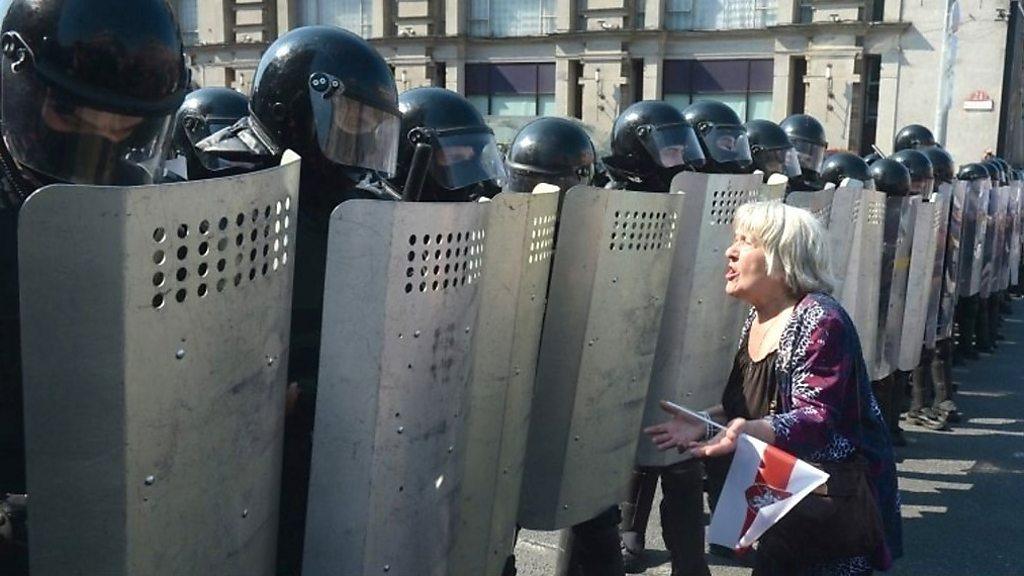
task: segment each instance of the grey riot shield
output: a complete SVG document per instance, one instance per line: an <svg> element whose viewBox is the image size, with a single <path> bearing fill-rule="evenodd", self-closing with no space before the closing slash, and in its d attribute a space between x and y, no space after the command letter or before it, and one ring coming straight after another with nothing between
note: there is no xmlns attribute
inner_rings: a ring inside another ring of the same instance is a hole
<svg viewBox="0 0 1024 576"><path fill-rule="evenodd" d="M683 200L683 195L606 190L580 186L569 191L563 204L540 351L519 515L520 522L525 528L548 530L570 526L592 518L621 499L631 476L656 347Z"/></svg>
<svg viewBox="0 0 1024 576"><path fill-rule="evenodd" d="M835 269L835 274L841 286L833 293L850 316L857 330L866 364L869 368L875 365L878 351L876 341L879 337L879 287L881 282L886 199L884 194L870 189L861 188L857 189L840 189L836 196L832 211L831 223L835 230L844 225L850 232L850 247L846 267Z"/></svg>
<svg viewBox="0 0 1024 576"><path fill-rule="evenodd" d="M1010 211L1013 198L1013 189L1009 185L999 188L999 204L997 217L998 229L996 253L995 290L1002 291L1009 287L1010 236L1012 232Z"/></svg>
<svg viewBox="0 0 1024 576"><path fill-rule="evenodd" d="M670 191L685 191L685 209L681 217L673 265L656 352L650 390L644 414L644 427L665 421L665 414L659 407L659 400L668 399L701 409L719 403L735 353L737 341L748 307L725 293L724 271L726 263L725 253L734 237L732 224L734 213L741 204L762 198L760 177L756 175L713 175L684 172L673 178ZM639 466L666 466L682 460L684 456L675 451L660 452L646 437L641 437L636 462Z"/></svg>
<svg viewBox="0 0 1024 576"><path fill-rule="evenodd" d="M993 292L998 290L997 283L997 272L1000 256L999 244L1001 235L1001 215L1003 204L1003 195L999 187L992 187L989 192L987 227L983 245L983 260L980 283L980 294L983 299L989 297Z"/></svg>
<svg viewBox="0 0 1024 576"><path fill-rule="evenodd" d="M965 183L965 196L963 229L961 238L960 289L959 296L974 296L980 292L981 276L981 271L983 263L984 241L987 228L987 212L991 183L986 180L976 180Z"/></svg>
<svg viewBox="0 0 1024 576"><path fill-rule="evenodd" d="M929 280L927 314L924 335L924 346L929 349L934 349L938 334L938 327L939 311L942 299L943 277L946 260L947 239L950 228L949 224L953 192L953 187L949 184L942 184L937 192L932 194L931 201L934 205L932 228L934 232L934 248Z"/></svg>
<svg viewBox="0 0 1024 576"><path fill-rule="evenodd" d="M477 334L487 334L485 344L474 348L474 363L466 421L465 465L450 575L496 575L501 573L506 558L513 548L535 373L556 229L558 194L526 194L504 193L493 198L487 232L489 245L500 248L485 252L482 285L482 301L477 324Z"/></svg>
<svg viewBox="0 0 1024 576"><path fill-rule="evenodd" d="M859 201L859 192L862 188L862 183L849 179L850 185L839 188L835 188L814 192L793 192L786 199L785 203L806 209L816 216L826 226L830 257L830 263L835 279L834 294L841 294L843 284L847 277L846 271L852 251L855 223L852 211Z"/></svg>
<svg viewBox="0 0 1024 576"><path fill-rule="evenodd" d="M341 204L331 216L326 274L320 369L305 542L303 573L307 575L383 573L433 575L448 574L465 448L465 410L474 347L484 256L490 248L486 230L488 203L415 203L354 200Z"/></svg>
<svg viewBox="0 0 1024 576"><path fill-rule="evenodd" d="M787 196L786 192L788 187L788 182L783 182L779 183L767 183L762 185L760 196L766 200L784 200Z"/></svg>
<svg viewBox="0 0 1024 576"><path fill-rule="evenodd" d="M939 226L940 208L934 201L919 201L916 206L915 219L910 258L910 264L904 298L903 316L901 329L897 368L902 371L908 372L917 367L920 362L922 348L928 317L935 263L936 241Z"/></svg>
<svg viewBox="0 0 1024 576"><path fill-rule="evenodd" d="M135 187L51 185L33 194L21 210L20 254L28 487L31 496L30 549L32 575L101 574L105 575L274 574L292 281L293 234L298 200L299 160L289 151L282 166L250 174L202 181Z"/></svg>
<svg viewBox="0 0 1024 576"><path fill-rule="evenodd" d="M872 380L878 380L891 374L898 366L907 283L909 273L912 243L916 218L916 210L921 198L895 197L886 197L885 228L883 247L883 264L879 293L879 308L876 364L872 373Z"/></svg>
<svg viewBox="0 0 1024 576"><path fill-rule="evenodd" d="M807 210L813 214L826 228L829 226L830 216L833 199L836 192L836 188L830 188L825 190L810 192L792 192L786 198L784 203Z"/></svg>
<svg viewBox="0 0 1024 576"><path fill-rule="evenodd" d="M1010 223L1010 249L1008 266L1009 268L1009 284L1016 286L1020 284L1019 273L1021 261L1021 225L1022 193L1022 182L1018 181L1013 183L1011 190L1011 202L1009 211Z"/></svg>
<svg viewBox="0 0 1024 576"><path fill-rule="evenodd" d="M962 181L955 181L951 188L949 215L947 233L945 237L945 253L942 278L942 290L936 324L936 340L943 340L952 337L956 303L963 285L959 282L962 257L962 245L965 241L964 237L965 229L966 183Z"/></svg>

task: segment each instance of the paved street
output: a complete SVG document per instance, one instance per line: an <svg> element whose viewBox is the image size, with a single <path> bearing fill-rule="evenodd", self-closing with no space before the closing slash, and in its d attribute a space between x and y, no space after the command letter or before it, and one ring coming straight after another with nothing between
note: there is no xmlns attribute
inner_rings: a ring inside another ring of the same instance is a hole
<svg viewBox="0 0 1024 576"><path fill-rule="evenodd" d="M1006 337L995 354L954 369L954 379L960 386L957 400L965 419L948 432L936 432L904 424L909 445L897 451L904 524L906 554L889 574L923 576L997 576L1024 575L1024 524L1021 520L1024 505L1024 301L1014 302L1014 314L1006 319L1003 330ZM525 532L516 550L522 576L549 576L555 573L558 533ZM655 511L649 531L649 567L644 574L651 576L669 576L670 570ZM709 555L714 576L747 576L751 570Z"/></svg>

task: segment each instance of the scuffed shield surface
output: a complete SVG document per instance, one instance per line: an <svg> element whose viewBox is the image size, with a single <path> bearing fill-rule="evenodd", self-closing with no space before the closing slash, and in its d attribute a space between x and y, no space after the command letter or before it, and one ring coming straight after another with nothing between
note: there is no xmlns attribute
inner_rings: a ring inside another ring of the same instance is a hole
<svg viewBox="0 0 1024 576"><path fill-rule="evenodd" d="M592 518L620 500L631 476L648 389L684 196L575 187L566 196L562 210L535 387L519 517L522 527L544 530L564 528Z"/></svg>
<svg viewBox="0 0 1024 576"><path fill-rule="evenodd" d="M20 248L27 461L32 506L30 530L32 574L39 576L78 574L128 575L234 574L273 575L274 567L286 381L299 160L288 152L281 167L245 175L204 181L136 187L48 186L33 194L21 212Z"/></svg>

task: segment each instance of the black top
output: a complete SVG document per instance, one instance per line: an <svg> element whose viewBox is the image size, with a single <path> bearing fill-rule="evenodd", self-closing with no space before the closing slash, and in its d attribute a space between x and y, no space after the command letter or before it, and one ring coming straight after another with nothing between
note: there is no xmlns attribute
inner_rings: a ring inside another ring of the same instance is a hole
<svg viewBox="0 0 1024 576"><path fill-rule="evenodd" d="M777 349L758 361L753 361L748 352L746 338L735 355L733 366L722 399L727 421L735 418L754 419L764 417L772 411L773 400L777 400L779 390L776 369Z"/></svg>

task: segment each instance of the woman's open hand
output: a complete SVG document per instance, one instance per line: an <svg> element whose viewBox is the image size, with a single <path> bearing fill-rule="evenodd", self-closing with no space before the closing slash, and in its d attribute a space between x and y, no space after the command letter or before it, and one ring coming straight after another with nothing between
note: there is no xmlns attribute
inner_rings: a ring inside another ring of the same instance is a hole
<svg viewBox="0 0 1024 576"><path fill-rule="evenodd" d="M659 450L667 450L675 447L681 452L685 451L693 444L703 439L706 431L706 424L697 418L677 409L663 400L660 404L663 411L673 416L671 420L644 429L644 433L649 435Z"/></svg>
<svg viewBox="0 0 1024 576"><path fill-rule="evenodd" d="M736 418L729 422L728 426L706 442L695 442L690 444L688 448L695 456L702 457L710 457L726 455L735 451L737 440L740 434L744 433L748 421L742 418Z"/></svg>

